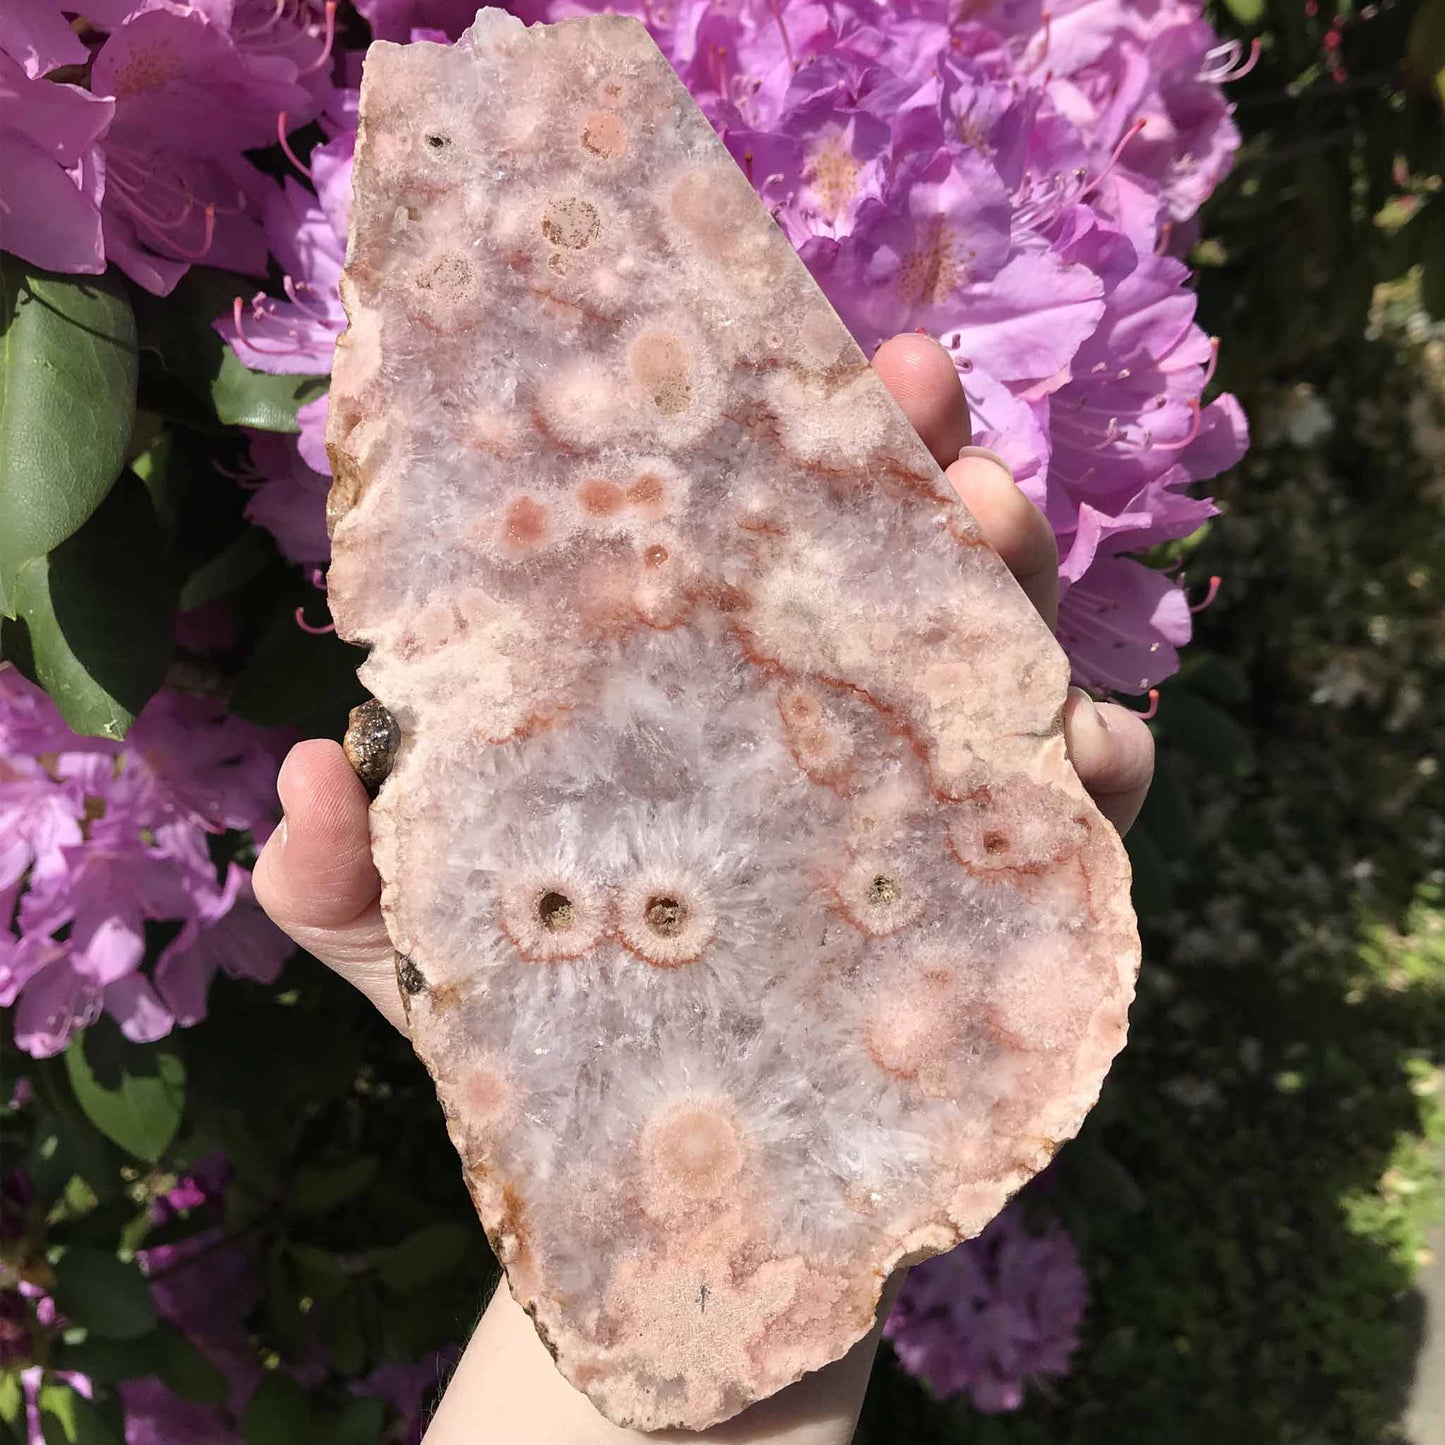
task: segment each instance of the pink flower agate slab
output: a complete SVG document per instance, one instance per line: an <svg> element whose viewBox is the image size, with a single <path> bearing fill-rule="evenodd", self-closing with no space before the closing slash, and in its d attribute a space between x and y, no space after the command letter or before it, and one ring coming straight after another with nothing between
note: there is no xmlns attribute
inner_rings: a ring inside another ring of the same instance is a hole
<svg viewBox="0 0 1445 1445"><path fill-rule="evenodd" d="M490 10L456 46L374 44L365 69L345 297L351 326L338 348L330 407L332 608L342 635L371 648L361 676L400 727L400 750L372 810L373 842L414 1045L434 1077L474 1200L515 1293L570 1380L619 1424L703 1428L841 1355L869 1329L888 1272L972 1236L1079 1126L1123 1040L1139 952L1124 851L1066 762L1062 732L1067 662L640 24L608 16L534 28Z"/></svg>

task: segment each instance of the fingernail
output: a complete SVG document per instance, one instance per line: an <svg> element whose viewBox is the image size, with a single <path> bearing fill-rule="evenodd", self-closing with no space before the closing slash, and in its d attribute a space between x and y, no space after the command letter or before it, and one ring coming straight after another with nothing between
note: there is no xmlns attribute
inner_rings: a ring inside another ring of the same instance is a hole
<svg viewBox="0 0 1445 1445"><path fill-rule="evenodd" d="M990 449L974 446L966 446L960 450L958 458L959 462L978 461L987 463L1003 472L1011 484L1015 481L1012 470L1002 457Z"/></svg>
<svg viewBox="0 0 1445 1445"><path fill-rule="evenodd" d="M1075 727L1079 726L1081 717L1085 720L1083 726L1095 726L1107 732L1108 724L1091 695L1083 689L1076 686L1070 686L1068 693L1069 698L1073 703L1070 714Z"/></svg>

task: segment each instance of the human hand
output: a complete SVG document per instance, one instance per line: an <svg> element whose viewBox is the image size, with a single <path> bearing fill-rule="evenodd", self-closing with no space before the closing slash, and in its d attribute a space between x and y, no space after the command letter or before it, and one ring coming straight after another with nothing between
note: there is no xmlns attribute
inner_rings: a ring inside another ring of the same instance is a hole
<svg viewBox="0 0 1445 1445"><path fill-rule="evenodd" d="M560 1377L525 1316L505 1289L499 1289L476 1331L425 1437L428 1445L518 1445L542 1441L581 1445L621 1445L625 1442L706 1441L736 1445L842 1445L851 1439L882 1323L843 1358L703 1434L673 1431L650 1436L613 1426ZM367 795L336 741L312 740L294 746L281 768L277 787L285 816L258 859L254 877L256 897L278 926L367 996L391 1023L406 1029L370 846ZM1057 554L1052 529L992 454L964 451L972 441L968 406L952 362L942 347L922 336L904 335L885 343L874 358L875 367L993 546L1051 628L1056 620L1058 601ZM1139 810L1153 772L1153 738L1138 714L1071 689L1063 717L1067 750L1082 783L1122 834ZM892 1295L886 1291L878 1319L885 1319Z"/></svg>
<svg viewBox="0 0 1445 1445"><path fill-rule="evenodd" d="M362 991L397 1028L405 1027L393 966L393 950L380 911L380 882L371 858L366 794L336 741L311 739L292 747L277 782L285 819L266 844L254 871L255 892L265 911L294 940ZM987 538L1051 628L1056 622L1058 599L1056 543L1047 521L1019 490L1002 464L988 454L958 455L972 442L968 406L951 359L941 347L926 337L905 334L884 343L873 360L879 374L980 525ZM1065 709L1065 745L1080 779L1106 817L1123 833L1139 811L1153 770L1153 737L1135 712L1113 703L1096 703L1079 689L1071 689Z"/></svg>

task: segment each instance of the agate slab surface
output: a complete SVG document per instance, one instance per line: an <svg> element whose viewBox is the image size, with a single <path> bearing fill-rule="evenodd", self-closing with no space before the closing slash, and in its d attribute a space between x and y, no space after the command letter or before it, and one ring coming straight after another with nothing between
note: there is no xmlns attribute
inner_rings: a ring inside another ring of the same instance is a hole
<svg viewBox="0 0 1445 1445"><path fill-rule="evenodd" d="M1063 753L1066 661L639 23L607 16L535 28L488 10L457 46L374 44L367 59L344 298L350 315L330 394L332 609L342 635L371 648L361 676L400 728L394 764L372 809L373 842L413 1040L435 1081L478 1210L520 1300L568 1378L620 1424L705 1427L842 1354L869 1329L888 1272L974 1234L1081 1123L1123 1038L1139 952L1122 845L1085 796ZM361 749L388 764L396 738L382 714Z"/></svg>

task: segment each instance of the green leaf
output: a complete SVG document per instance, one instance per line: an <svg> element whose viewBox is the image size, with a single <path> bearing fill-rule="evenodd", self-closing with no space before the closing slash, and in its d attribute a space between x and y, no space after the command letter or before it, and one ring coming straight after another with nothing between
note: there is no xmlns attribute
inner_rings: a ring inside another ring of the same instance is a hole
<svg viewBox="0 0 1445 1445"><path fill-rule="evenodd" d="M14 603L26 626L36 674L71 728L80 733L117 739L123 737L142 708L162 682L174 651L174 594L163 538L142 483L127 473L82 528L48 554L25 563L16 580Z"/></svg>
<svg viewBox="0 0 1445 1445"><path fill-rule="evenodd" d="M93 1335L114 1340L136 1339L155 1327L156 1317L147 1282L134 1262L125 1262L106 1250L76 1247L67 1250L56 1266L56 1284L53 1292L58 1310Z"/></svg>
<svg viewBox="0 0 1445 1445"><path fill-rule="evenodd" d="M278 595L275 613L237 680L230 704L234 713L261 726L297 726L311 735L339 735L345 728L346 713L366 696L356 676L356 669L365 659L364 651L344 643L333 634L318 636L306 634L296 623L295 608L304 607L309 620L316 624L326 616L323 594L296 578Z"/></svg>
<svg viewBox="0 0 1445 1445"><path fill-rule="evenodd" d="M353 1400L344 1409L324 1437L325 1445L378 1445L386 1424L387 1408L381 1400L370 1398Z"/></svg>
<svg viewBox="0 0 1445 1445"><path fill-rule="evenodd" d="M8 1373L0 1377L0 1420L8 1424L14 1424L23 1420L25 1409L25 1397L17 1373Z"/></svg>
<svg viewBox="0 0 1445 1445"><path fill-rule="evenodd" d="M309 1402L303 1388L291 1377L272 1373L263 1380L248 1403L242 1422L245 1445L304 1445L312 1439L312 1420Z"/></svg>
<svg viewBox="0 0 1445 1445"><path fill-rule="evenodd" d="M173 1327L164 1323L139 1336L127 1339L107 1339L92 1333L79 1340L61 1340L53 1346L50 1363L54 1369L81 1372L95 1383L107 1385L157 1375L176 1396L203 1404L220 1404L229 1396L229 1386L225 1376L194 1344Z"/></svg>
<svg viewBox="0 0 1445 1445"><path fill-rule="evenodd" d="M1172 747L1161 747L1156 758L1155 772L1139 820L1166 859L1180 862L1189 856L1194 846L1194 828L1192 807L1179 762Z"/></svg>
<svg viewBox="0 0 1445 1445"><path fill-rule="evenodd" d="M114 1340L87 1335L84 1339L58 1342L52 1349L51 1364L57 1370L74 1371L85 1375L94 1383L107 1385L145 1377L156 1373L162 1358L158 1329L132 1340Z"/></svg>
<svg viewBox="0 0 1445 1445"><path fill-rule="evenodd" d="M1181 684L1187 680L1187 687L1225 706L1240 706L1248 700L1250 688L1247 675L1237 661L1217 653L1201 652L1191 659L1185 675L1180 678Z"/></svg>
<svg viewBox="0 0 1445 1445"><path fill-rule="evenodd" d="M371 1183L378 1171L378 1159L368 1154L337 1165L317 1166L299 1170L295 1176L290 1193L290 1205L296 1212L306 1214L324 1213L355 1197Z"/></svg>
<svg viewBox="0 0 1445 1445"><path fill-rule="evenodd" d="M137 383L136 331L131 308L123 290L109 277L54 276L0 252L0 610L14 617L13 596L18 571L29 560L43 555L77 531L105 497L121 471L135 411Z"/></svg>
<svg viewBox="0 0 1445 1445"><path fill-rule="evenodd" d="M64 1057L74 1095L88 1118L104 1136L142 1160L157 1161L177 1132L185 1102L186 1080L184 1065L177 1055L151 1046L129 1044L119 1039L118 1032L94 1027L85 1031L71 1044Z"/></svg>
<svg viewBox="0 0 1445 1445"><path fill-rule="evenodd" d="M1422 228L1422 236L1420 245L1421 269L1420 295L1422 303L1431 318L1437 321L1445 320L1445 194L1438 194L1433 197L1413 224Z"/></svg>
<svg viewBox="0 0 1445 1445"><path fill-rule="evenodd" d="M1253 27L1258 23L1264 12L1264 0L1224 0L1227 10L1242 27Z"/></svg>
<svg viewBox="0 0 1445 1445"><path fill-rule="evenodd" d="M1117 1157L1097 1141L1095 1134L1087 1134L1068 1143L1060 1151L1051 1171L1057 1181L1057 1187L1078 1210L1093 1218L1112 1221L1138 1214L1147 1204L1146 1196L1133 1176Z"/></svg>
<svg viewBox="0 0 1445 1445"><path fill-rule="evenodd" d="M438 1222L417 1230L394 1247L376 1252L379 1276L390 1289L406 1291L432 1282L454 1266L478 1238L472 1231L454 1223Z"/></svg>
<svg viewBox="0 0 1445 1445"><path fill-rule="evenodd" d="M278 1345L283 1356L292 1360L303 1356L314 1342L314 1330L299 1306L302 1293L300 1281L282 1246L278 1245L271 1252L266 1264L264 1291L265 1316L268 1337Z"/></svg>
<svg viewBox="0 0 1445 1445"><path fill-rule="evenodd" d="M42 1385L38 1397L43 1435L46 1445L122 1445L121 1439L93 1405L68 1385L55 1382Z"/></svg>
<svg viewBox="0 0 1445 1445"><path fill-rule="evenodd" d="M267 535L258 528L248 527L212 558L195 569L186 580L180 592L179 604L182 611L189 612L232 593L261 574L277 558L276 550Z"/></svg>
<svg viewBox="0 0 1445 1445"><path fill-rule="evenodd" d="M364 1372L367 1354L365 1334L361 1322L360 1295L353 1291L349 1291L326 1305L322 1320L323 1339L331 1357L333 1368L343 1376L354 1377Z"/></svg>
<svg viewBox="0 0 1445 1445"><path fill-rule="evenodd" d="M256 291L255 279L208 268L192 267L168 298L158 298L137 291L134 297L140 352L142 403L162 415L210 430L235 425L295 434L299 429L296 416L299 407L323 393L327 379L313 375L271 375L247 369L213 327L214 320L230 312L236 296L249 297Z"/></svg>
<svg viewBox="0 0 1445 1445"><path fill-rule="evenodd" d="M1174 893L1172 880L1162 853L1146 827L1136 823L1124 840L1132 868L1132 898L1135 909L1142 916L1163 912L1172 906Z"/></svg>
<svg viewBox="0 0 1445 1445"><path fill-rule="evenodd" d="M1405 50L1405 68L1419 86L1432 85L1445 103L1445 0L1425 0L1415 12Z"/></svg>
<svg viewBox="0 0 1445 1445"><path fill-rule="evenodd" d="M1212 769L1226 775L1251 768L1254 761L1254 744L1248 732L1228 713L1196 694L1180 689L1167 694L1161 703L1158 725L1160 736Z"/></svg>
<svg viewBox="0 0 1445 1445"><path fill-rule="evenodd" d="M158 1330L160 1355L155 1373L180 1398L205 1405L216 1405L226 1402L230 1392L229 1382L220 1369L193 1343L178 1331L167 1325Z"/></svg>
<svg viewBox="0 0 1445 1445"><path fill-rule="evenodd" d="M330 1300L346 1290L351 1275L340 1256L329 1250L292 1241L286 1246L305 1293L318 1300Z"/></svg>

